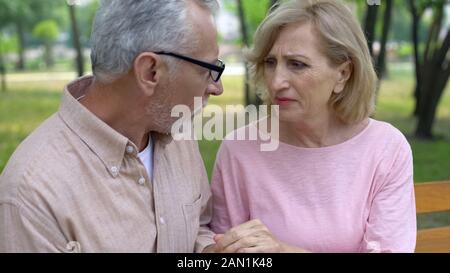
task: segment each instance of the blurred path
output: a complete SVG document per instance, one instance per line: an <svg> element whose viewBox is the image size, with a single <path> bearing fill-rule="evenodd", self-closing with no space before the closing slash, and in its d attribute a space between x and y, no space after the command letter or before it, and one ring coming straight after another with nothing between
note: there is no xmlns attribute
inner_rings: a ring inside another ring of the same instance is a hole
<svg viewBox="0 0 450 273"><path fill-rule="evenodd" d="M18 82L28 82L51 81L69 81L73 80L78 77L76 72L25 72L21 73L8 73L6 76L6 80L11 83ZM243 64L227 64L226 68L223 75L238 76L243 75L245 71Z"/></svg>
<svg viewBox="0 0 450 273"><path fill-rule="evenodd" d="M76 78L78 73L74 72L25 72L23 73L10 73L6 74L6 81L10 83L19 82L28 82L49 81L70 81Z"/></svg>

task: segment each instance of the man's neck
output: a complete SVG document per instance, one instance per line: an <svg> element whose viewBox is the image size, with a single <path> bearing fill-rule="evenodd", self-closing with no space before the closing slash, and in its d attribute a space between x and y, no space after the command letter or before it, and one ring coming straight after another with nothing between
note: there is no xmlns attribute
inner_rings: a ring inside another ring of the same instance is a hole
<svg viewBox="0 0 450 273"><path fill-rule="evenodd" d="M126 137L138 147L139 151L144 150L148 143L150 130L142 123L142 115L139 114L139 109L130 104L132 94L130 94L130 86L124 81L117 80L112 84L99 84L94 80L92 84L88 86L84 96L80 98L79 102L100 119L119 133ZM125 97L126 94L129 98Z"/></svg>

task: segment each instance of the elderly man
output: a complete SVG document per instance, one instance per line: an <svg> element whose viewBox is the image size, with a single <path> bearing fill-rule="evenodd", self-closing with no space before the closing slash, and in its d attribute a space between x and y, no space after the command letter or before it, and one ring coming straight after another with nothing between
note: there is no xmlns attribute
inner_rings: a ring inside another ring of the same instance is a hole
<svg viewBox="0 0 450 273"><path fill-rule="evenodd" d="M211 195L204 166L195 141L174 141L169 134L174 120L170 114L174 105L193 105L194 97L201 96L206 101L209 95L220 95L223 91L220 78L225 66L218 58L218 45L212 13L217 4L214 0L110 0L102 2L93 24L91 57L94 77L82 77L65 88L60 110L33 132L17 149L0 177L0 252L199 252L213 250L213 234L207 227L211 217Z"/></svg>

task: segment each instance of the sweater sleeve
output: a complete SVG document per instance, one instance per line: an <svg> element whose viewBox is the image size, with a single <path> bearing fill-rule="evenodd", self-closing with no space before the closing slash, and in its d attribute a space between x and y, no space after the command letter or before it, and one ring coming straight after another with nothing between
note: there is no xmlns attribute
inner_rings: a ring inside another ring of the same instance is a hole
<svg viewBox="0 0 450 273"><path fill-rule="evenodd" d="M411 148L404 137L396 150L384 180L374 197L372 203L361 249L362 252L414 252L415 248L417 228L416 225L416 216L413 175L413 162Z"/></svg>
<svg viewBox="0 0 450 273"><path fill-rule="evenodd" d="M211 223L212 230L217 233L224 233L234 226L241 224L249 220L248 200L243 183L243 176L240 172L239 167L239 163L233 159L228 146L233 144L233 142L224 141L221 146L217 155L212 177L213 211L213 217Z"/></svg>
<svg viewBox="0 0 450 273"><path fill-rule="evenodd" d="M199 164L196 166L200 169L196 172L199 174L199 180L201 191L201 208L199 222L200 225L198 235L196 241L194 252L199 253L203 252L206 247L215 243L214 238L213 240L215 234L210 230L209 224L211 220L212 214L212 195L205 168L203 164ZM197 142L195 140L194 145L194 155L196 158L196 162L203 162L200 154Z"/></svg>

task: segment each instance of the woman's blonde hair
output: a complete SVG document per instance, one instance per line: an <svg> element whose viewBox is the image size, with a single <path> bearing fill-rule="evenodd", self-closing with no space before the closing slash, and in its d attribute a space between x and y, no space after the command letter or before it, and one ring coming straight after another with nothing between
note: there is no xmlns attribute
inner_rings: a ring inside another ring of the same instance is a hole
<svg viewBox="0 0 450 273"><path fill-rule="evenodd" d="M338 0L291 0L274 7L258 28L255 34L253 48L246 52L246 57L249 63L253 83L262 95L265 102L270 104L267 94L267 88L264 83L264 60L270 51L282 28L290 24L306 22L311 23L317 33L321 46L322 51L332 66L337 66L347 61L351 61L352 73L343 91L337 94L333 93L330 99L330 106L335 112L339 119L347 123L356 123L370 116L374 111L375 106L374 100L377 82L377 78L364 34L356 18L347 7Z"/></svg>

